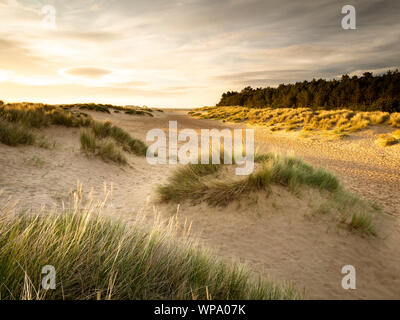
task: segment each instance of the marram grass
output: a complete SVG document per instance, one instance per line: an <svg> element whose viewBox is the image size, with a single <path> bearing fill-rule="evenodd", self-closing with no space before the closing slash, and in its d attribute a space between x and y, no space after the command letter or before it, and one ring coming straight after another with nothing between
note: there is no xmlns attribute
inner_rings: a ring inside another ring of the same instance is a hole
<svg viewBox="0 0 400 320"><path fill-rule="evenodd" d="M11 123L4 121L0 119L0 142L10 146L25 145L32 145L35 141L35 137L31 131L21 124L17 123Z"/></svg>
<svg viewBox="0 0 400 320"><path fill-rule="evenodd" d="M397 132L399 131L398 129L395 133L391 134L383 134L379 135L375 142L382 147L385 147L394 145L398 143L399 143L399 139L396 137L399 136L400 136L400 134ZM395 135L397 134L397 136Z"/></svg>
<svg viewBox="0 0 400 320"><path fill-rule="evenodd" d="M40 128L55 125L70 127L91 128L97 138L103 139L108 138L112 139L126 151L142 156L146 156L147 146L141 140L133 138L130 134L121 128L114 125L109 121L101 122L93 120L90 116L72 110L72 106L56 106L39 104L22 103L18 104L12 104L0 105L0 142L13 146L21 144L33 144L34 136L27 128ZM118 146L114 146L109 142L103 145L104 153L108 153L113 150L111 160L121 162L122 153L116 150ZM89 104L90 108L104 108L108 106ZM86 145L82 144L84 151L93 151L93 145L89 150Z"/></svg>
<svg viewBox="0 0 400 320"><path fill-rule="evenodd" d="M255 125L265 126L269 127L271 131L277 131L283 129L290 131L302 129L308 132L326 132L335 135L339 138L353 132L361 131L373 125L385 124L400 128L400 113L392 113L376 111L369 112L353 111L345 109L339 110L314 110L310 108L251 108L239 106L216 106L199 108L189 112L190 116L199 118L219 120L226 122L244 122Z"/></svg>
<svg viewBox="0 0 400 320"><path fill-rule="evenodd" d="M83 207L76 193L74 205L71 209L16 213L12 206L6 203L0 207L0 299L176 299L291 299L299 297L292 287L280 287L253 275L245 267L219 259L208 251L187 238L182 241L174 237L174 221L166 225L156 225L149 229L139 222L129 223L106 216L102 209L103 205L88 204ZM41 286L41 270L44 265L53 265L56 271L56 289L43 290Z"/></svg>
<svg viewBox="0 0 400 320"><path fill-rule="evenodd" d="M127 160L123 153L122 149L116 144L114 140L108 137L103 139L99 139L94 133L93 130L84 128L86 129L81 129L80 134L81 149L88 155L96 155L100 157L105 161L110 161L122 164L126 164Z"/></svg>
<svg viewBox="0 0 400 320"><path fill-rule="evenodd" d="M210 204L224 206L250 192L267 189L271 183L283 185L289 187L292 191L302 185L306 185L318 188L322 190L334 191L341 187L337 178L326 170L314 168L298 158L281 156L272 154L257 154L254 156L255 162L261 162L261 167L248 176L240 179L235 179L225 176L221 178L215 176L214 164L192 164L180 167L176 170L165 185L158 186L157 190L162 201L177 201L185 199L204 199Z"/></svg>

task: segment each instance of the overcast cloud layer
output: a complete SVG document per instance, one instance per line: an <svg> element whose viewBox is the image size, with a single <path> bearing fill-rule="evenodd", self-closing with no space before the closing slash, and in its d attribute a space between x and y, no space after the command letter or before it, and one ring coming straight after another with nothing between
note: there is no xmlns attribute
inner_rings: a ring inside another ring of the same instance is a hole
<svg viewBox="0 0 400 320"><path fill-rule="evenodd" d="M149 1L117 0L67 0L0 0L0 99L11 101L40 101L52 103L97 102L175 107L194 107L215 104L224 90L239 90L245 86L275 86L279 84L315 78L335 78L344 73L357 74L367 71L379 72L400 67L400 0L317 0L153 0ZM342 30L341 25L341 7L346 4L354 5L357 11L357 30ZM56 30L47 30L42 27L43 5L52 5L56 10Z"/></svg>

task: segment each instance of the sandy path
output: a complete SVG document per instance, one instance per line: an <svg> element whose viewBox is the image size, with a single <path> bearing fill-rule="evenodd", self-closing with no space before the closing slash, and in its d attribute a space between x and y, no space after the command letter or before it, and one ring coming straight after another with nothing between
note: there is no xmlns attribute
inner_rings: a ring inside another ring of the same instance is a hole
<svg viewBox="0 0 400 320"><path fill-rule="evenodd" d="M400 298L400 236L397 217L386 217L379 219L379 238L363 238L340 227L329 217L313 215L315 194L307 194L297 197L278 187L268 199L262 194L258 202L235 203L224 209L210 208L203 204L195 206L182 202L179 213L182 222L187 220L192 223L193 234L213 250L224 257L237 259L249 263L254 269L279 281L291 281L300 289L304 288L308 298L336 299L347 298ZM0 144L0 189L4 189L4 195L20 199L20 207L38 207L42 204L58 205L75 186L77 180L83 183L86 190L93 189L94 197L103 197L104 182L113 184L113 196L108 207L110 213L121 212L128 218L144 208L149 198L154 198L154 185L164 182L174 167L167 165L148 165L145 159L129 155L129 167L122 167L93 158L89 159L80 152L78 130L55 127L43 130L43 134L57 142L57 148L49 150L30 147L13 148ZM346 184L364 196L384 204L386 211L395 214L399 212L399 148L381 149L374 145L372 132L346 140L333 142L295 139L290 135L278 133L273 135L263 128L256 128L256 143L259 149L292 152L314 164L322 166L336 172ZM197 120L189 118L183 111L155 113L155 118L111 114L91 113L96 119L103 120L108 119L127 130L134 136L144 140L148 130L155 128L168 129L168 120L178 120L178 129L227 128L241 127L210 120ZM341 288L341 266L351 264L357 268L357 290L346 291ZM177 206L154 203L166 217L176 214Z"/></svg>

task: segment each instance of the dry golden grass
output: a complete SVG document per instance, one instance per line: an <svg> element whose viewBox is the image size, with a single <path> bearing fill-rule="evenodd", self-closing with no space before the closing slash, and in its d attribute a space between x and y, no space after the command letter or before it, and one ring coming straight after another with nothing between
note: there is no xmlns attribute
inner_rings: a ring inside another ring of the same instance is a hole
<svg viewBox="0 0 400 320"><path fill-rule="evenodd" d="M400 139L400 130L397 130L393 133L392 134L395 138Z"/></svg>
<svg viewBox="0 0 400 320"><path fill-rule="evenodd" d="M400 113L392 113L390 117L390 120L389 121L392 126L398 128L400 128Z"/></svg>
<svg viewBox="0 0 400 320"><path fill-rule="evenodd" d="M102 139L101 143L96 144L88 138L87 130L81 136L81 143L84 150L93 152L97 148L98 153L104 159L108 159L116 162L125 163L126 161L120 149L142 156L146 154L147 146L140 140L134 138L127 132L121 128L113 125L110 121L100 122L94 120L88 115L79 111L73 110L71 106L57 106L40 104L24 103L16 103L14 104L0 104L0 142L13 146L21 144L33 144L35 136L28 129L33 128L38 129L52 125L56 125L68 127L90 128L95 138ZM103 112L103 105L91 105L95 111ZM39 144L42 146L50 145L48 141L43 141ZM84 108L80 105L74 106L79 109ZM101 108L98 110L94 107Z"/></svg>
<svg viewBox="0 0 400 320"><path fill-rule="evenodd" d="M376 141L377 144L383 147L391 146L396 144L399 142L398 139L391 134L381 134Z"/></svg>
<svg viewBox="0 0 400 320"><path fill-rule="evenodd" d="M374 112L359 112L347 110L313 110L309 108L264 108L260 109L237 106L235 107L205 107L189 112L191 116L200 118L220 120L231 122L247 122L254 125L268 126L273 132L282 129L289 131L300 129L309 132L328 131L339 138L346 136L349 133L360 131L367 128L372 125L376 125L385 124L400 128L400 113Z"/></svg>

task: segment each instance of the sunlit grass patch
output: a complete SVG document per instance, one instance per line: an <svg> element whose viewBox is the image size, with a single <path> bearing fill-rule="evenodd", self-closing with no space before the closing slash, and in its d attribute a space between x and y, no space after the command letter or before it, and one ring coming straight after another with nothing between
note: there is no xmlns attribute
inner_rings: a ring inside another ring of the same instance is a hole
<svg viewBox="0 0 400 320"><path fill-rule="evenodd" d="M396 130L396 131L392 133L393 137L396 137L394 138L400 139L400 130Z"/></svg>
<svg viewBox="0 0 400 320"><path fill-rule="evenodd" d="M398 128L400 128L400 113L393 113L390 115L390 119L389 121L392 126Z"/></svg>
<svg viewBox="0 0 400 320"><path fill-rule="evenodd" d="M40 104L23 103L19 104L12 104L0 105L0 120L4 123L9 123L9 125L3 124L3 140L12 145L20 135L21 139L17 144L32 144L29 134L22 138L22 131L28 132L26 128L40 128L52 125L57 125L69 127L91 128L96 136L101 139L108 138L112 138L126 151L139 155L144 156L147 150L147 146L140 140L134 138L122 128L115 126L110 121L102 122L95 121L88 115L80 112L76 113L73 108L93 110L108 108L111 106L105 105L96 105L92 104L86 105L68 105L56 106ZM93 146L88 145L89 141L83 141L88 137L83 134L81 141L84 150L93 150ZM5 129L9 130L13 127L14 135L11 134L7 139ZM111 150L110 144L108 142L108 150ZM145 110L151 114L147 109L143 109ZM125 110L129 109L120 107Z"/></svg>
<svg viewBox="0 0 400 320"><path fill-rule="evenodd" d="M277 131L281 129L288 131L292 131L298 129L309 131L313 130L317 133L326 131L339 138L344 138L350 133L361 131L373 125L378 125L385 124L400 128L400 113L392 113L376 111L370 112L360 112L343 109L341 110L314 110L310 108L252 108L237 106L220 106L216 107L208 107L195 109L188 114L198 118L220 120L230 122L247 122L251 124L265 126L269 127L271 131Z"/></svg>
<svg viewBox="0 0 400 320"><path fill-rule="evenodd" d="M381 134L376 141L377 144L383 147L391 146L397 144L399 141L393 135L389 134Z"/></svg>
<svg viewBox="0 0 400 320"><path fill-rule="evenodd" d="M88 117L82 117L79 115L55 106L40 104L26 104L22 103L20 104L8 104L0 107L0 118L9 122L16 123L20 123L28 127L36 128L40 128L52 125L60 125L68 127L77 127L88 126L92 119Z"/></svg>

